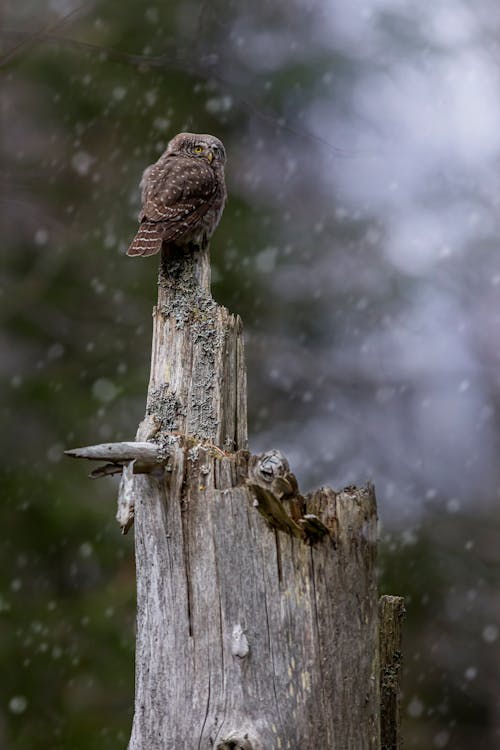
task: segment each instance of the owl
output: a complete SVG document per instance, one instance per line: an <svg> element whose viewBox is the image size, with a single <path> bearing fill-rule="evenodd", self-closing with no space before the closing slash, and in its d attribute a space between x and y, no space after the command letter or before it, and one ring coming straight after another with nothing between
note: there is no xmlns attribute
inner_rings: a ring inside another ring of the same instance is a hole
<svg viewBox="0 0 500 750"><path fill-rule="evenodd" d="M127 252L128 256L148 256L160 252L163 242L186 246L192 243L204 248L219 223L226 200L224 169L226 158L225 148L219 139L211 135L204 134L180 133L171 140L162 156L144 171L140 186L142 193L142 207L139 217L140 227Z"/></svg>

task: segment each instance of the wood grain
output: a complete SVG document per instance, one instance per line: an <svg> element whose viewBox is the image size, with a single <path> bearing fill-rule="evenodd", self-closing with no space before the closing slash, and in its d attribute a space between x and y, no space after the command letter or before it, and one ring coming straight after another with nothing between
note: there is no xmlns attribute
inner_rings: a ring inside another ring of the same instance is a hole
<svg viewBox="0 0 500 750"><path fill-rule="evenodd" d="M254 457L247 454L246 383L241 322L214 302L209 293L209 254L198 252L182 255L165 251L160 271L158 304L153 315L153 347L146 416L138 431L138 441L154 441L167 456L163 476L129 474L134 498L137 584L137 628L135 712L129 750L239 750L309 749L372 750L379 749L379 663L376 576L376 505L372 487L335 492L327 487L302 497L286 460L277 451ZM187 436L187 440L172 442L172 433Z"/></svg>
<svg viewBox="0 0 500 750"><path fill-rule="evenodd" d="M158 285L158 303L153 312L153 337L151 369L146 412L147 422L138 433L138 439L143 440L153 432L158 434L160 439L173 433L198 437L227 450L236 450L247 447L246 388L246 374L241 320L214 302L209 292L210 269L208 250L195 249L191 252L170 248L162 251Z"/></svg>
<svg viewBox="0 0 500 750"><path fill-rule="evenodd" d="M194 453L179 448L170 472L161 481L136 476L136 563L138 572L137 701L130 749L201 748L223 747L239 738L253 748L378 748L378 662L377 597L375 579L376 522L375 500L371 488L345 492L321 491L321 501L328 516L337 520L327 538L311 546L291 534L271 528L254 506L254 496L246 483L242 457L215 457L206 447L198 447Z"/></svg>
<svg viewBox="0 0 500 750"><path fill-rule="evenodd" d="M385 595L380 598L379 607L380 629L380 681L381 703L381 750L398 750L402 747L400 707L400 694L402 671L402 625L406 612L403 597Z"/></svg>

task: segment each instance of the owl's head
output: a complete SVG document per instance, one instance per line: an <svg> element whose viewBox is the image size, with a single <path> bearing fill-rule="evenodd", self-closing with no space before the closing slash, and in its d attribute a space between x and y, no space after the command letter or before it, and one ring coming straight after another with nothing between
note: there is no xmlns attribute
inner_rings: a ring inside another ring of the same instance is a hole
<svg viewBox="0 0 500 750"><path fill-rule="evenodd" d="M226 160L226 154L224 146L220 140L214 136L207 134L179 133L169 143L167 149L167 154L177 155L181 154L204 159L210 163L214 162L223 165Z"/></svg>

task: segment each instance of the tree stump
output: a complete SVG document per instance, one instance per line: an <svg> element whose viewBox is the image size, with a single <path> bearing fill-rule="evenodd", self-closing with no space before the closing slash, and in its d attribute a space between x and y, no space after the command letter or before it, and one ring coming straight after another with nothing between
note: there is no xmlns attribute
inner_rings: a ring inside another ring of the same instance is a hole
<svg viewBox="0 0 500 750"><path fill-rule="evenodd" d="M378 750L380 746L380 697L379 622L376 579L376 504L373 488L334 490L325 487L303 496L285 458L276 450L255 457L247 451L246 378L241 321L212 301L208 251L177 252L164 248L160 266L158 304L154 310L151 371L145 419L139 427L136 443L112 444L68 451L69 455L107 461L93 476L122 471L118 518L124 532L134 523L137 582L137 628L135 710L129 750L265 750L298 749Z"/></svg>
<svg viewBox="0 0 500 750"><path fill-rule="evenodd" d="M406 612L403 598L394 596L382 596L379 603L380 663L381 719L381 750L398 750L402 746L400 712L400 695L402 660L401 644L402 640L402 625Z"/></svg>

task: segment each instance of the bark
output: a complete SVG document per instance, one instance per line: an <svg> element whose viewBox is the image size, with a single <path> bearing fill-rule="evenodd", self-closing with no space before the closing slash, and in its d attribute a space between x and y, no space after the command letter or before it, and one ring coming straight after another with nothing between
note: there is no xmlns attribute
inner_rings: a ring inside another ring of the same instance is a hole
<svg viewBox="0 0 500 750"><path fill-rule="evenodd" d="M284 458L276 452L253 458L246 451L246 392L241 323L210 298L208 254L196 253L162 259L158 305L153 314L153 349L146 418L138 431L138 441L154 441L169 454L163 476L134 475L136 561L138 598L135 713L129 750L236 748L259 750L275 748L379 748L377 592L375 583L376 511L373 489L338 492L325 488L303 498ZM188 438L172 441L172 434Z"/></svg>
<svg viewBox="0 0 500 750"><path fill-rule="evenodd" d="M108 443L67 450L64 453L70 457L94 460L105 460L118 463L127 463L132 460L139 460L148 463L157 463L161 456L156 443L142 442L134 442L129 442Z"/></svg>
<svg viewBox="0 0 500 750"><path fill-rule="evenodd" d="M179 447L164 480L137 477L136 522L136 562L138 574L138 622L136 668L136 711L130 748L134 750L177 748L247 747L252 748L378 748L378 722L377 597L375 583L375 502L371 488L336 493L325 488L303 499L303 511L314 510L328 525L328 535L312 546L304 538L278 530L255 506L255 495L246 484L250 457L243 452L220 458L210 447L198 446L190 451Z"/></svg>
<svg viewBox="0 0 500 750"><path fill-rule="evenodd" d="M247 451L246 384L241 321L211 299L208 251L163 250L159 278L158 304L153 313L153 347L146 413L134 443L107 444L68 451L69 456L107 461L90 475L96 477L122 471L117 518L125 534L135 520L137 592L137 628L135 710L129 750L317 750L373 750L399 748L400 629L403 600L384 596L380 605L380 643L376 579L376 505L373 486L336 492L327 487L302 496L285 457L276 449L255 457ZM380 721L380 692L382 692L382 728Z"/></svg>
<svg viewBox="0 0 500 750"><path fill-rule="evenodd" d="M402 746L400 708L400 694L402 663L402 625L406 611L403 598L395 596L381 596L379 606L380 630L380 680L381 702L381 750L399 750Z"/></svg>
<svg viewBox="0 0 500 750"><path fill-rule="evenodd" d="M241 319L215 303L210 294L210 266L208 249L189 252L170 248L163 251L158 282L158 303L153 312L153 334L151 370L145 419L138 431L137 440L148 440L155 436L160 445L176 434L187 435L208 441L221 448L233 451L247 446L246 397L246 374L244 360Z"/></svg>

